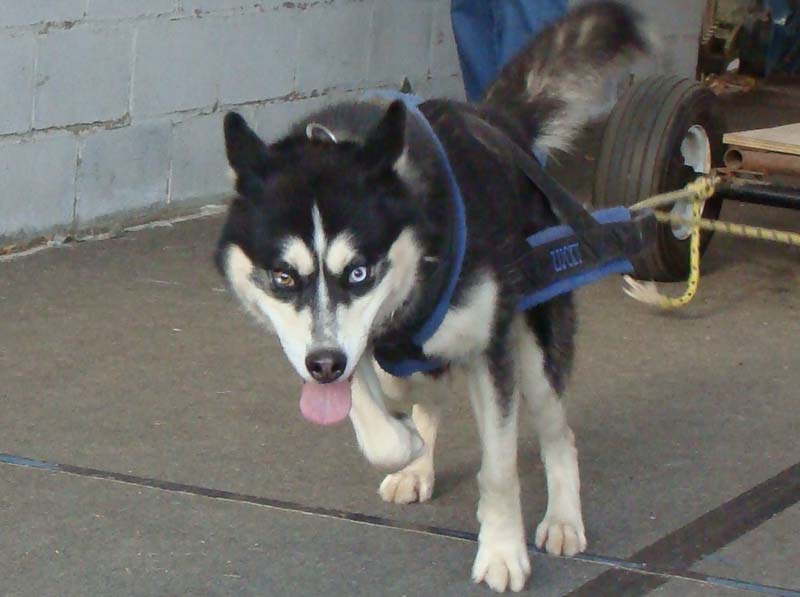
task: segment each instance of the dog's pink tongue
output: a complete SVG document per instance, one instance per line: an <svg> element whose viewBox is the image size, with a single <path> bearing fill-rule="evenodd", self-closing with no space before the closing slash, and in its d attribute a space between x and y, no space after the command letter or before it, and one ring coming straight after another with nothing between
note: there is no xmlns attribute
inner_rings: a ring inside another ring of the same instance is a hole
<svg viewBox="0 0 800 597"><path fill-rule="evenodd" d="M300 400L300 409L304 417L311 422L322 425L332 425L340 422L348 416L351 408L351 385L349 381L343 381L324 384L310 382L304 383Z"/></svg>

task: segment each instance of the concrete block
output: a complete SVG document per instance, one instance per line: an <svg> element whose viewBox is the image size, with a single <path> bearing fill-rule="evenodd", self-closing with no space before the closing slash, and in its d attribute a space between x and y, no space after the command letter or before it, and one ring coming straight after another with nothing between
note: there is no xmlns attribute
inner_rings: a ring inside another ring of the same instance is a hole
<svg viewBox="0 0 800 597"><path fill-rule="evenodd" d="M75 171L77 159L77 140L74 135L58 134L22 142L4 143L0 144L0 230L0 236L27 235L58 225L68 224L72 221L75 192Z"/></svg>
<svg viewBox="0 0 800 597"><path fill-rule="evenodd" d="M86 0L3 0L0 4L0 22L5 27L28 25L47 22L55 23L78 20L83 16Z"/></svg>
<svg viewBox="0 0 800 597"><path fill-rule="evenodd" d="M433 11L434 5L428 2L389 2L384 1L376 3L373 19L369 76L370 82L386 82L399 83L405 75L410 79L420 78L428 73L431 62L431 44Z"/></svg>
<svg viewBox="0 0 800 597"><path fill-rule="evenodd" d="M246 10L258 7L264 7L264 5L278 4L278 0L271 0L267 2L255 0L181 0L181 4L184 12L191 13L207 13L220 12L234 10Z"/></svg>
<svg viewBox="0 0 800 597"><path fill-rule="evenodd" d="M232 190L232 183L227 174L228 166L225 152L222 121L224 114L217 113L205 116L196 116L174 126L173 133L171 155L172 159L172 170L170 190L170 200L181 200L224 193ZM241 114L247 118L247 113Z"/></svg>
<svg viewBox="0 0 800 597"><path fill-rule="evenodd" d="M323 89L334 86L352 86L365 82L368 72L368 52L364 49L370 47L370 25L373 9L372 3L359 2L329 6L318 6L303 12L300 21L300 42L295 60L298 65L296 77L296 86L299 91L306 92Z"/></svg>
<svg viewBox="0 0 800 597"><path fill-rule="evenodd" d="M137 0L133 1L111 0L88 0L86 12L86 16L91 19L124 18L131 18L145 16L162 15L171 13L177 10L176 0Z"/></svg>
<svg viewBox="0 0 800 597"><path fill-rule="evenodd" d="M39 43L33 126L38 129L50 127L115 120L128 113L132 42L132 30L128 27L120 27L98 30L77 27L69 30L56 30L39 37Z"/></svg>
<svg viewBox="0 0 800 597"><path fill-rule="evenodd" d="M246 118L250 127L254 129L267 144L275 141L288 132L292 124L298 120L301 115L301 105L306 101L298 101L288 102L282 101L256 106L254 107L251 119Z"/></svg>
<svg viewBox="0 0 800 597"><path fill-rule="evenodd" d="M449 2L438 2L434 8L430 73L432 77L455 75L460 74L460 65L452 27Z"/></svg>
<svg viewBox="0 0 800 597"><path fill-rule="evenodd" d="M639 77L655 74L677 74L688 77L694 77L696 68L702 17L705 3L698 0L674 0L670 2L659 0L624 0L643 14L660 37L663 45L660 55L652 59L640 62L630 71ZM571 0L570 6L582 4L590 0Z"/></svg>
<svg viewBox="0 0 800 597"><path fill-rule="evenodd" d="M627 3L633 6L638 10L655 26L657 31L666 35L686 35L699 38L701 28L703 11L706 3L696 0L672 0L668 3L661 0L626 0Z"/></svg>
<svg viewBox="0 0 800 597"><path fill-rule="evenodd" d="M77 179L77 220L82 223L108 214L141 208L159 203L166 203L169 167L169 148L172 124L168 122L155 122L98 132L86 138L82 145L80 162Z"/></svg>
<svg viewBox="0 0 800 597"><path fill-rule="evenodd" d="M699 39L705 3L694 0L676 0L667 3L656 0L645 0L635 2L628 0L652 23L662 42L661 54L656 59L657 67L649 72L660 74L676 74L688 77L695 77L699 45Z"/></svg>
<svg viewBox="0 0 800 597"><path fill-rule="evenodd" d="M665 53L662 65L662 71L666 74L677 74L686 77L694 78L696 73L697 67L699 47L699 33L698 36L686 35L681 35L675 36L674 40L667 40L666 45L680 49L673 52Z"/></svg>
<svg viewBox="0 0 800 597"><path fill-rule="evenodd" d="M363 92L359 90L353 91L338 91L323 95L287 102L279 102L256 106L253 111L253 120L248 118L248 122L265 142L270 143L277 140L288 132L299 121L309 115L333 103L352 101L357 101L363 98Z"/></svg>
<svg viewBox="0 0 800 597"><path fill-rule="evenodd" d="M219 35L219 21L215 19L185 19L177 21L154 21L142 23L138 31L136 63L134 67L132 107L133 118L138 118L165 114L170 112L211 106L217 101L221 69L225 53L216 36Z"/></svg>
<svg viewBox="0 0 800 597"><path fill-rule="evenodd" d="M220 100L224 103L241 103L279 97L293 91L295 70L297 66L298 14L285 10L231 17L220 20L215 37L217 48L224 48L224 63L222 67L220 82Z"/></svg>
<svg viewBox="0 0 800 597"><path fill-rule="evenodd" d="M465 91L463 85L463 81L460 75L445 76L435 77L431 79L425 79L419 82L411 81L414 93L426 99L439 98L443 98L461 101L465 101Z"/></svg>
<svg viewBox="0 0 800 597"><path fill-rule="evenodd" d="M31 123L31 110L33 98L33 78L35 47L33 35L29 33L25 33L18 36L0 38L0 81L6 92L0 94L0 134L19 133L29 130Z"/></svg>
<svg viewBox="0 0 800 597"><path fill-rule="evenodd" d="M262 105L257 107L254 112L254 119L250 124L263 140L268 143L274 142L287 133L294 124L303 117L327 105L332 99L327 96L320 96L311 98L289 102L279 102Z"/></svg>

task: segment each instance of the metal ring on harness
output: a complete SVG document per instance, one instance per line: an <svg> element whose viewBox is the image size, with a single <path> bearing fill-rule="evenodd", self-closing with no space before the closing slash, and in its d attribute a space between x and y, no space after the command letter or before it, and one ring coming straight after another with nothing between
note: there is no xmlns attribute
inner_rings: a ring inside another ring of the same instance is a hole
<svg viewBox="0 0 800 597"><path fill-rule="evenodd" d="M332 131L320 123L312 122L307 125L305 132L308 139L314 141L330 142L335 144L339 142Z"/></svg>

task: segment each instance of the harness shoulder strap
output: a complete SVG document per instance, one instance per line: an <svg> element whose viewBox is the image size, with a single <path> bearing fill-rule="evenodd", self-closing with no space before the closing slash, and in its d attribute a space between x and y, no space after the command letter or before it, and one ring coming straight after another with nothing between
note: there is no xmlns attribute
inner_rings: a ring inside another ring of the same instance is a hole
<svg viewBox="0 0 800 597"><path fill-rule="evenodd" d="M634 218L625 207L617 207L590 213L579 202L545 171L536 159L499 129L476 115L468 113L467 118L471 125L498 145L508 150L518 168L541 191L561 225L549 227L527 238L528 249L516 263L528 285L517 306L519 310L525 310L610 275L634 272L631 258L642 250L648 240L654 238L655 221L651 213L639 212Z"/></svg>

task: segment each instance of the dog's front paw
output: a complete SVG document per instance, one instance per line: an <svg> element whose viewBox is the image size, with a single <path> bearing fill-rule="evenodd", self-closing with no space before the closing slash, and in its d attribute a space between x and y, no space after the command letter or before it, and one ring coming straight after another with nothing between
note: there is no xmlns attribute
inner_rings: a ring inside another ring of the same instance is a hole
<svg viewBox="0 0 800 597"><path fill-rule="evenodd" d="M400 471L418 458L424 452L425 444L415 429L411 426L397 422L392 430L394 433L391 437L389 433L364 446L364 453L370 463L375 467L384 471Z"/></svg>
<svg viewBox="0 0 800 597"><path fill-rule="evenodd" d="M546 516L537 527L535 541L538 548L543 549L548 553L555 555L573 556L586 550L587 543L582 521L570 521L552 516Z"/></svg>
<svg viewBox="0 0 800 597"><path fill-rule="evenodd" d="M408 504L414 502L425 502L431 498L434 484L434 471L430 468L415 467L412 465L397 473L387 475L380 486L379 493L382 499L387 502L401 504Z"/></svg>
<svg viewBox="0 0 800 597"><path fill-rule="evenodd" d="M508 589L517 592L523 589L531 571L528 553L524 540L517 539L513 540L480 541L479 548L473 567L472 576L474 583L484 582L494 591L503 592Z"/></svg>

